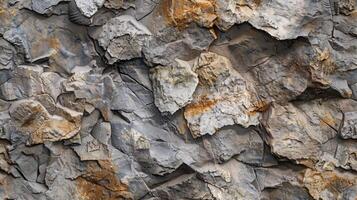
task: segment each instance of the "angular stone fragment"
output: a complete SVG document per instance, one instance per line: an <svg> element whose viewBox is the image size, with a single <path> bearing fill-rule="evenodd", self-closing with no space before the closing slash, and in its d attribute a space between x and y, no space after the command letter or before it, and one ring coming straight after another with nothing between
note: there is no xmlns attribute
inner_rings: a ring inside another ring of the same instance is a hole
<svg viewBox="0 0 357 200"><path fill-rule="evenodd" d="M113 164L110 160L105 160L107 161L102 160L97 162L90 162L86 163L86 168L84 172L80 177L75 180L76 185L76 189L79 195L79 197L83 198L94 199L98 199L102 198L110 200L123 199L132 199L132 194L128 190L127 186L119 180L116 174L118 169Z"/></svg>
<svg viewBox="0 0 357 200"><path fill-rule="evenodd" d="M52 12L52 7L55 6L61 2L67 0L32 0L31 2L30 9L31 9L36 12L40 14L50 14L51 10Z"/></svg>
<svg viewBox="0 0 357 200"><path fill-rule="evenodd" d="M271 35L281 40L288 39L293 39L302 36L306 36L316 28L316 24L318 20L322 21L325 13L321 13L321 2L312 2L307 0L291 1L277 0L273 2L259 1L252 1L246 0L238 2L234 0L218 0L216 5L217 5L218 26L225 30L226 30L236 23L242 23L247 21L255 27L267 32ZM274 16L270 14L274 12Z"/></svg>
<svg viewBox="0 0 357 200"><path fill-rule="evenodd" d="M21 132L27 133L29 136L28 144L37 144L42 143L46 141L59 141L70 138L77 134L80 128L81 113L76 112L63 107L56 107L56 115L50 115L49 113L39 102L30 100L21 100L12 104L9 110L11 118Z"/></svg>
<svg viewBox="0 0 357 200"><path fill-rule="evenodd" d="M212 27L214 22L217 17L215 13L215 0L197 0L193 1L191 0L185 1L181 1L169 0L167 1L161 1L160 7L162 10L162 14L168 24L181 28L187 27L190 23L195 22L200 25L206 27Z"/></svg>
<svg viewBox="0 0 357 200"><path fill-rule="evenodd" d="M250 129L245 129L241 127L237 126L231 126L229 127L223 128L215 134L211 136L204 137L204 146L208 152L212 153L215 161L216 162L222 163L229 160L234 156L241 154L245 154L249 157L253 159L252 161L256 159L259 160L259 157L263 156L264 145L263 142L257 133ZM249 160L242 159L245 161L249 162Z"/></svg>
<svg viewBox="0 0 357 200"><path fill-rule="evenodd" d="M218 19L217 18L216 25L223 30L227 30L235 24L239 24L247 21L253 16L255 12L254 12L261 3L261 1L257 1L245 0L238 2L234 0L217 0L216 3L216 11Z"/></svg>
<svg viewBox="0 0 357 200"><path fill-rule="evenodd" d="M329 129L330 125L332 127L336 126L332 113L321 109L322 115L319 114L312 119L305 115L304 111L290 104L283 107L278 105L274 105L271 115L267 124L267 129L270 133L272 138L271 143L274 152L292 159L317 159L320 154L320 144L327 141L336 134L334 129ZM328 134L323 134L321 129L327 126ZM312 107L308 106L310 110L306 110L306 112L311 112ZM312 117L315 115L311 114Z"/></svg>
<svg viewBox="0 0 357 200"><path fill-rule="evenodd" d="M0 41L0 70L7 69L13 69L15 65L16 60L16 51L14 47L5 40L1 38Z"/></svg>
<svg viewBox="0 0 357 200"><path fill-rule="evenodd" d="M315 100L310 102L304 103L288 104L283 106L274 104L267 120L264 125L269 134L268 143L272 148L272 152L290 159L307 163L311 161L320 161L327 167L331 164L336 167L349 168L355 168L356 159L351 154L354 150L349 141L339 141L336 137L339 131L341 131L343 126L343 113L354 113L356 108L356 102L352 100L331 100L327 101ZM348 131L350 125L346 124L344 131ZM348 119L354 115L348 114Z"/></svg>
<svg viewBox="0 0 357 200"><path fill-rule="evenodd" d="M304 185L308 188L309 192L314 199L320 199L325 200L336 199L340 196L342 196L342 192L351 187L357 184L356 179L348 173L340 173L336 171L328 172L322 172L316 171L309 169L307 169L304 175L304 180L303 178Z"/></svg>
<svg viewBox="0 0 357 200"><path fill-rule="evenodd" d="M149 38L151 34L149 30L135 19L131 16L127 15L123 15L112 19L105 24L101 29L99 35L97 39L99 44L105 51L105 56L109 63L112 64L118 61L128 60L140 57L142 48L145 43Z"/></svg>
<svg viewBox="0 0 357 200"><path fill-rule="evenodd" d="M198 137L207 134L211 135L221 128L229 125L238 124L247 127L251 125L257 125L260 114L259 113L260 108L258 102L255 97L254 90L248 86L244 79L232 66L231 62L227 58L211 52L201 54L194 66L194 70L198 75L199 83L193 97L193 101L185 107L185 111L184 114L191 132L194 137Z"/></svg>
<svg viewBox="0 0 357 200"><path fill-rule="evenodd" d="M357 112L345 112L343 118L343 122L342 126L340 130L340 134L342 138L347 139L357 139Z"/></svg>
<svg viewBox="0 0 357 200"><path fill-rule="evenodd" d="M150 70L151 79L153 83L154 94L155 100L155 104L161 112L168 112L172 114L186 105L192 100L192 96L198 84L198 76L192 70L190 64L184 61L177 60L177 66L158 66Z"/></svg>
<svg viewBox="0 0 357 200"><path fill-rule="evenodd" d="M131 7L136 7L135 4L137 2L139 2L134 0L106 0L104 4L105 7L108 8L115 9L119 9L124 8L122 9L127 9ZM141 2L144 0L139 0L140 3ZM139 6L138 8L140 8ZM145 2L145 0L144 1Z"/></svg>
<svg viewBox="0 0 357 200"><path fill-rule="evenodd" d="M97 11L100 8L104 5L105 0L75 0L76 4L82 13L87 17L92 17Z"/></svg>
<svg viewBox="0 0 357 200"><path fill-rule="evenodd" d="M148 64L152 66L160 65L167 66L174 64L176 59L185 60L185 61L193 59L199 55L201 51L208 50L210 45L214 40L216 36L214 32L208 29L201 27L194 23L189 24L187 27L182 30L178 30L177 28L170 26L164 26L161 24L158 27L155 25L164 20L160 17L149 20L153 23L145 23L152 32L153 35L149 41L143 48L143 53ZM164 22L161 23L166 24Z"/></svg>
<svg viewBox="0 0 357 200"><path fill-rule="evenodd" d="M4 34L3 38L11 43L22 48L26 56L26 60L31 63L45 59L49 59L51 64L50 66L53 70L62 73L69 73L76 66L82 66L88 64L91 60L91 54L94 50L93 45L89 39L84 28L73 24L67 18L67 16L53 16L49 18L43 18L31 15L24 19L19 25L8 30Z"/></svg>
<svg viewBox="0 0 357 200"><path fill-rule="evenodd" d="M81 144L73 147L74 150L77 154L80 157L81 161L94 160L108 160L109 158L109 151L108 147L97 140L90 135L86 135L88 136L81 136Z"/></svg>
<svg viewBox="0 0 357 200"><path fill-rule="evenodd" d="M17 66L13 72L12 77L9 77L8 81L7 81L0 86L0 98L7 100L14 100L21 99L34 96L34 95L43 94L44 90L42 83L41 75L44 69L39 66Z"/></svg>
<svg viewBox="0 0 357 200"><path fill-rule="evenodd" d="M77 6L75 1L73 0L68 3L68 17L71 22L82 25L87 25L91 24L92 20L92 19L87 17L83 15L81 11Z"/></svg>

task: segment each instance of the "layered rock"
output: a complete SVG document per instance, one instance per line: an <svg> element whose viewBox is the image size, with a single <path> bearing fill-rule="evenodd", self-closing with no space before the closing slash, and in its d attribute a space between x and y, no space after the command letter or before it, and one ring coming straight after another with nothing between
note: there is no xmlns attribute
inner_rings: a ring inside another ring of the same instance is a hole
<svg viewBox="0 0 357 200"><path fill-rule="evenodd" d="M357 94L356 52L357 48L356 0L273 0L269 1L253 0L74 0L0 0L0 199L80 200L99 199L105 200L128 199L209 199L224 200L239 199L354 200L357 196L356 122Z"/></svg>

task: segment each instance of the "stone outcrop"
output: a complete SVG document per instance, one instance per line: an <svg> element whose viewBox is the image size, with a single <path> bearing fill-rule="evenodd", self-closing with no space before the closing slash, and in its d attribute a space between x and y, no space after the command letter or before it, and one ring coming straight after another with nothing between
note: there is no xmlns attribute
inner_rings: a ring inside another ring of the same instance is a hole
<svg viewBox="0 0 357 200"><path fill-rule="evenodd" d="M53 200L114 200L125 199L158 200L164 199L267 200L357 200L357 0L93 0L0 0L0 199Z"/></svg>

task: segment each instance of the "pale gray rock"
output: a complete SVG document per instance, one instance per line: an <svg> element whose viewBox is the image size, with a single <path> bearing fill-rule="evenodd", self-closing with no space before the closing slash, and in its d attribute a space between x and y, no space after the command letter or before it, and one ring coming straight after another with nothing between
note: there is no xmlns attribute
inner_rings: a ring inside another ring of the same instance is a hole
<svg viewBox="0 0 357 200"><path fill-rule="evenodd" d="M69 73L76 65L83 66L88 64L91 60L91 52L94 51L93 46L85 32L84 27L80 27L69 22L66 16L55 16L48 18L43 18L34 16L30 16L25 19L17 26L10 29L4 33L4 38L11 43L22 48L26 56L26 60L29 62L33 62L40 61L48 58L51 64L49 67L61 73Z"/></svg>
<svg viewBox="0 0 357 200"><path fill-rule="evenodd" d="M105 57L108 61L110 65L118 61L129 60L135 58L141 57L141 51L144 45L149 39L151 35L150 31L133 17L128 15L123 15L112 19L105 24L101 29L97 39L99 44L105 51Z"/></svg>
<svg viewBox="0 0 357 200"><path fill-rule="evenodd" d="M327 101L315 100L310 102L304 103L288 104L283 106L274 104L270 113L269 119L264 124L270 135L268 141L272 148L272 152L284 157L304 163L304 160L313 160L321 162L328 170L330 164L331 166L353 169L356 161L351 155L354 148L349 141L344 142L337 139L337 135L343 126L344 115L355 112L355 108L356 102L352 100L331 100ZM348 124L347 122L344 131L348 130ZM281 124L278 129L276 124Z"/></svg>
<svg viewBox="0 0 357 200"><path fill-rule="evenodd" d="M1 95L0 95L2 99L7 100L13 100L22 99L33 96L38 95L43 93L44 91L41 78L41 73L43 73L43 69L39 66L17 66L13 72L12 77L9 77L7 81L0 86Z"/></svg>
<svg viewBox="0 0 357 200"><path fill-rule="evenodd" d="M85 15L87 17L92 17L98 10L100 8L104 5L105 0L75 0L75 2L77 6L84 16Z"/></svg>
<svg viewBox="0 0 357 200"><path fill-rule="evenodd" d="M14 47L4 39L0 39L0 68L1 70L6 69L12 69L15 67L16 61L16 51Z"/></svg>
<svg viewBox="0 0 357 200"><path fill-rule="evenodd" d="M87 17L83 15L81 11L77 6L75 1L73 0L68 3L68 16L70 21L77 24L83 25L87 25L91 24L93 20L92 19Z"/></svg>
<svg viewBox="0 0 357 200"><path fill-rule="evenodd" d="M68 0L32 0L31 3L31 9L34 11L39 13L40 14L49 14L52 10L53 8L51 7L55 6L61 2L66 1Z"/></svg>
<svg viewBox="0 0 357 200"><path fill-rule="evenodd" d="M267 1L253 0L47 0L0 0L0 199L38 200L141 199L200 199L233 200L238 199L351 200L356 198L357 147L356 142L357 51L356 0L273 0Z"/></svg>
<svg viewBox="0 0 357 200"><path fill-rule="evenodd" d="M258 124L260 115L258 108L256 108L255 101L257 105L256 95L249 86L241 75L232 66L231 62L227 58L211 52L206 53L202 53L193 66L193 70L198 74L199 84L194 93L192 102L185 107L184 115L193 136L194 137L199 137L206 134L213 135L216 131L225 126L237 124L247 127Z"/></svg>
<svg viewBox="0 0 357 200"><path fill-rule="evenodd" d="M347 113L342 113L344 114L343 119L342 126L340 130L340 134L342 138L347 139L357 139L357 126L356 128L357 113L355 112L345 112Z"/></svg>
<svg viewBox="0 0 357 200"><path fill-rule="evenodd" d="M153 35L143 48L143 52L145 59L149 65L154 66L159 65L168 66L175 63L175 59L178 59L188 61L193 59L199 55L201 51L207 50L215 38L215 35L210 31L195 24L192 24L180 32L176 28L172 27L161 27L159 28L151 27ZM161 19L153 19L154 21Z"/></svg>
<svg viewBox="0 0 357 200"><path fill-rule="evenodd" d="M180 60L176 60L177 65L171 66L158 66L150 70L150 76L153 83L154 94L155 100L155 104L161 112L168 112L172 114L187 105L192 100L192 96L195 91L198 84L198 78L197 74L192 71L190 63Z"/></svg>

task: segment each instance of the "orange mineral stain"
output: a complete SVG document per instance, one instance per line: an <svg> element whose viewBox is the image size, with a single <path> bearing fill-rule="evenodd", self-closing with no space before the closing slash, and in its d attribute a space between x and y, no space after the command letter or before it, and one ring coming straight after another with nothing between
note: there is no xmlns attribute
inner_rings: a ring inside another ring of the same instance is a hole
<svg viewBox="0 0 357 200"><path fill-rule="evenodd" d="M184 111L185 116L192 116L199 115L209 110L216 105L217 101L218 100L213 99L209 99L205 97L204 96L201 100L196 103L194 103L190 104L185 107L185 113Z"/></svg>
<svg viewBox="0 0 357 200"><path fill-rule="evenodd" d="M102 161L92 162L88 162L86 173L80 177L76 179L76 183L78 191L80 194L83 200L94 200L92 199L101 200L113 200L128 199L132 199L131 195L128 191L128 187L124 184L119 181L116 176L116 169L112 162L108 160L104 160Z"/></svg>

